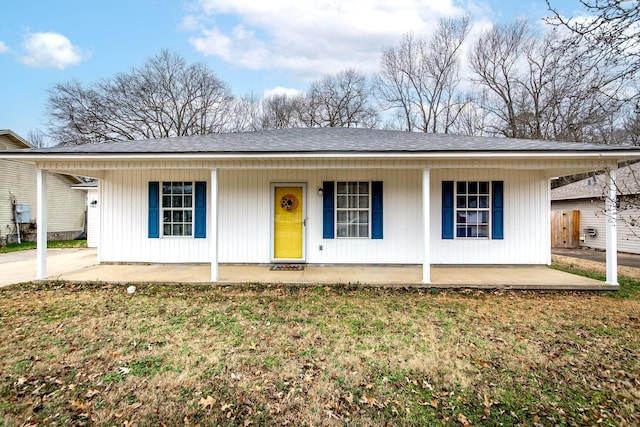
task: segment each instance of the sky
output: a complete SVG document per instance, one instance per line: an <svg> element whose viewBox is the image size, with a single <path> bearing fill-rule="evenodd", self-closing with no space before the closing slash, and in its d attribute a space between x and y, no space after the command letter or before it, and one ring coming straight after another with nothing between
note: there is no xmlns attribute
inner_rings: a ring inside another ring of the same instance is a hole
<svg viewBox="0 0 640 427"><path fill-rule="evenodd" d="M126 0L93 1L81 0L0 0L0 129L10 129L27 140L31 131L39 130L46 133L48 124L46 114L48 91L58 83L76 80L87 86L139 66L163 49L170 49L182 55L189 63L203 62L230 86L236 96L305 91L313 80L351 68L366 73L377 71L382 48L396 46L407 32L427 36L441 17L470 16L473 25L472 35L497 23L509 22L517 18L527 18L532 24L543 26L542 19L549 14L545 0ZM566 16L577 16L583 13L578 0L551 0L551 4Z"/></svg>

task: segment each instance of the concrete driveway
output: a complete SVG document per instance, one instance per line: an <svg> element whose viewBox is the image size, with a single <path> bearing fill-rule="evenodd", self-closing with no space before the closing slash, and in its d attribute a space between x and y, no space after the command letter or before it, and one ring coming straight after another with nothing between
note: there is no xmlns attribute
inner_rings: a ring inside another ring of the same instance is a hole
<svg viewBox="0 0 640 427"><path fill-rule="evenodd" d="M36 276L36 250L25 250L0 254L0 286L5 286L10 284L33 281ZM69 248L67 249L48 249L48 273L50 278L55 278L60 276L67 272L72 271L80 270L97 263L97 253L96 249L77 248Z"/></svg>

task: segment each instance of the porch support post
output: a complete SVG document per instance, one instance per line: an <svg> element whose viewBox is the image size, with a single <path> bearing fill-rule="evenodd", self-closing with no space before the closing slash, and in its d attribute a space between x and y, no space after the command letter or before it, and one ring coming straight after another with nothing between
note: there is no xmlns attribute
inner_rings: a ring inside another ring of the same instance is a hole
<svg viewBox="0 0 640 427"><path fill-rule="evenodd" d="M607 174L607 180L605 200L606 224L606 283L612 285L618 285L617 274L617 212L616 203L617 197L616 174L616 168L612 167Z"/></svg>
<svg viewBox="0 0 640 427"><path fill-rule="evenodd" d="M211 169L210 192L211 206L209 218L210 220L210 246L211 278L211 282L218 282L218 226L217 215L218 193L218 180L217 169Z"/></svg>
<svg viewBox="0 0 640 427"><path fill-rule="evenodd" d="M40 168L36 168L36 192L37 190L36 227L37 230L36 239L37 248L36 253L36 279L38 280L47 278L47 178L46 171Z"/></svg>
<svg viewBox="0 0 640 427"><path fill-rule="evenodd" d="M423 215L422 219L423 225L423 273L422 284L431 284L430 271L431 266L430 263L430 186L430 169L424 168L422 175L422 209Z"/></svg>

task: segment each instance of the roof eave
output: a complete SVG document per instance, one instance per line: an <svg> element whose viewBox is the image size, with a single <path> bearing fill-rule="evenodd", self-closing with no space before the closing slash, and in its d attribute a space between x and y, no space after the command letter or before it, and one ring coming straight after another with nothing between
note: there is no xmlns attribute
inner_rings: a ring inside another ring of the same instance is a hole
<svg viewBox="0 0 640 427"><path fill-rule="evenodd" d="M534 159L592 159L597 158L614 160L615 159L640 159L640 152L630 152L626 150L606 150L604 151L439 151L417 152L250 152L215 152L147 153L5 153L0 152L0 158L15 160L32 163L47 161L72 161L84 160L131 161L168 159L177 160L235 160L258 159L263 160L278 159L357 159L362 160L388 158L414 160L418 159L429 160L464 159L511 159L515 160Z"/></svg>

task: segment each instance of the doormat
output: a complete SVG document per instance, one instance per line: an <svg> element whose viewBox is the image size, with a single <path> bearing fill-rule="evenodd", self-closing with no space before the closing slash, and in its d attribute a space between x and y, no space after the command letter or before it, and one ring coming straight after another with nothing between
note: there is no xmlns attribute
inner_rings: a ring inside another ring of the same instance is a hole
<svg viewBox="0 0 640 427"><path fill-rule="evenodd" d="M298 264L277 264L271 266L270 270L275 271L300 271L304 270L304 265Z"/></svg>

